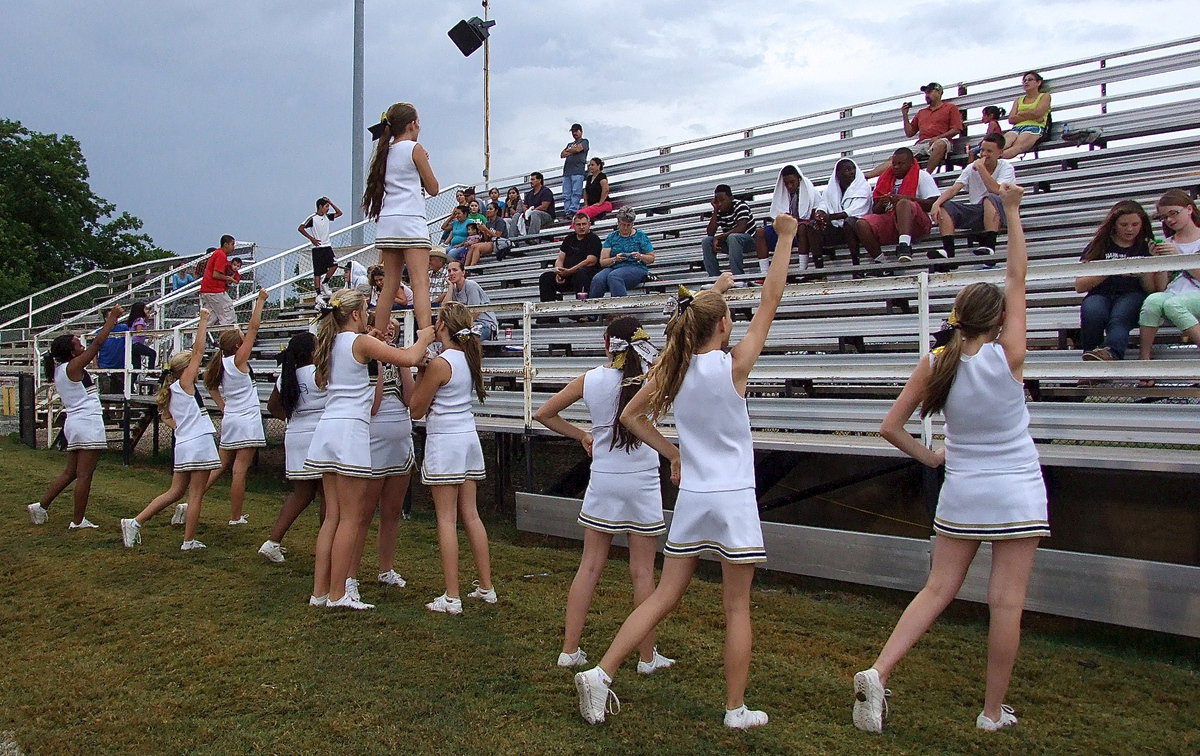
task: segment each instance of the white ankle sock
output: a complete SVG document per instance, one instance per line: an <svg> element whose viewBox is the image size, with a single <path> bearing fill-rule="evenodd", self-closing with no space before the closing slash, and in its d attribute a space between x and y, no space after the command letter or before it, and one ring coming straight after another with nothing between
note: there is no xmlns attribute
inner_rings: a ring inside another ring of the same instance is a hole
<svg viewBox="0 0 1200 756"><path fill-rule="evenodd" d="M809 260L809 256L805 254L798 255L798 264L800 269L803 270L807 269Z"/></svg>
<svg viewBox="0 0 1200 756"><path fill-rule="evenodd" d="M912 239L911 235L903 234L905 235L899 235L898 242L900 244L909 245L911 246Z"/></svg>
<svg viewBox="0 0 1200 756"><path fill-rule="evenodd" d="M763 258L758 260L758 264L760 269L760 272L764 274L768 273L770 262L770 258Z"/></svg>

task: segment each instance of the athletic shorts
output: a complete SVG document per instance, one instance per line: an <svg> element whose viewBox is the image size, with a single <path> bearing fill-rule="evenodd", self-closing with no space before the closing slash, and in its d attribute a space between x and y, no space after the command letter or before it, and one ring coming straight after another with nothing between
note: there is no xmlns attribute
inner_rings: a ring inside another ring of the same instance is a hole
<svg viewBox="0 0 1200 756"><path fill-rule="evenodd" d="M332 246L318 246L312 248L312 266L314 275L323 274L330 268L335 266L336 262L334 252Z"/></svg>

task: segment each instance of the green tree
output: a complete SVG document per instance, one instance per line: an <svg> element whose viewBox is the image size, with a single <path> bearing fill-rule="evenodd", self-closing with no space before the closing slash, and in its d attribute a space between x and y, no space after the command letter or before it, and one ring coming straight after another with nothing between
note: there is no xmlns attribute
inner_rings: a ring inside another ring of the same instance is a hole
<svg viewBox="0 0 1200 756"><path fill-rule="evenodd" d="M7 302L95 267L111 268L170 255L156 246L150 236L140 232L143 222L126 212L117 213L117 206L94 194L88 183L89 172L79 142L69 135L43 134L24 128L20 122L0 119L0 303Z"/></svg>

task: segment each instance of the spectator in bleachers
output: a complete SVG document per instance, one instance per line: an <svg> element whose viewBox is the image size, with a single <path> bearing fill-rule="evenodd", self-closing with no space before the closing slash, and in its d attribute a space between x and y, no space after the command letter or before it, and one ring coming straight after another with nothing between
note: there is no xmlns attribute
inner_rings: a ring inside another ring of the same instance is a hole
<svg viewBox="0 0 1200 756"><path fill-rule="evenodd" d="M238 285L242 281L240 271L243 265L243 260L239 257L234 257L229 262L229 266L226 271L230 278L230 280L227 285L227 291L232 298L236 298Z"/></svg>
<svg viewBox="0 0 1200 756"><path fill-rule="evenodd" d="M332 292L328 284L336 272L337 268L334 251L331 242L330 223L342 215L342 211L327 197L320 197L316 202L316 212L310 215L297 227L297 231L311 243L311 257L315 291L328 297Z"/></svg>
<svg viewBox="0 0 1200 756"><path fill-rule="evenodd" d="M157 352L146 344L146 335L137 335L151 326L152 316L147 312L146 302L138 301L132 304L125 322L131 332L131 353L133 368L139 371L142 367L143 358L147 359L148 368L154 368L157 360Z"/></svg>
<svg viewBox="0 0 1200 756"><path fill-rule="evenodd" d="M508 227L503 217L501 206L496 201L488 204L486 211L486 225L481 229L482 239L469 246L466 258L466 266L470 268L476 265L483 254L494 253L498 261L503 259L506 253L511 247L511 242L507 239Z"/></svg>
<svg viewBox="0 0 1200 756"><path fill-rule="evenodd" d="M220 247L214 250L205 264L201 285L199 290L200 306L209 310L211 314L208 324L214 327L224 325L237 325L232 301L225 287L234 280L229 273L228 255L232 253L235 245L234 237L227 234L221 237Z"/></svg>
<svg viewBox="0 0 1200 756"><path fill-rule="evenodd" d="M583 137L583 129L579 123L571 124L570 131L572 139L560 153L560 157L564 159L562 182L564 210L565 217L572 217L580 209L585 180L589 141Z"/></svg>
<svg viewBox="0 0 1200 756"><path fill-rule="evenodd" d="M468 227L468 217L469 209L467 205L461 204L452 209L450 214L441 226L443 233L441 240L444 245L455 247L463 243L469 234Z"/></svg>
<svg viewBox="0 0 1200 756"><path fill-rule="evenodd" d="M1157 282L1155 274L1123 275L1082 275L1075 280L1076 292L1085 294L1080 311L1080 342L1085 360L1123 360L1130 333L1138 321L1138 315L1147 294L1156 291ZM1111 208L1095 235L1083 251L1080 262L1149 256L1153 233L1150 220L1142 206L1131 200L1120 200Z"/></svg>
<svg viewBox="0 0 1200 756"><path fill-rule="evenodd" d="M353 286L368 299L368 308L374 310L378 304L378 299L383 286L384 272L382 265L374 265L368 270L365 280ZM413 303L413 297L412 290L407 283L402 280L393 303L392 310L410 308Z"/></svg>
<svg viewBox="0 0 1200 756"><path fill-rule="evenodd" d="M635 210L629 206L617 211L618 228L607 236L603 243L599 263L601 270L592 278L589 288L589 299L599 299L607 291L614 297L626 296L629 290L642 284L650 274L649 265L653 264L655 257L651 241L645 233L634 228Z"/></svg>
<svg viewBox="0 0 1200 756"><path fill-rule="evenodd" d="M435 246L431 249L428 269L430 302L440 302L448 286L448 272L446 268L448 259L444 248Z"/></svg>
<svg viewBox="0 0 1200 756"><path fill-rule="evenodd" d="M1009 159L1028 152L1046 135L1049 125L1051 106L1051 96L1045 89L1045 80L1037 71L1028 71L1022 75L1022 86L1024 93L1014 101L1008 120L1014 127L1004 134L1006 146L1002 156Z"/></svg>
<svg viewBox="0 0 1200 756"><path fill-rule="evenodd" d="M1155 273L1157 291L1148 295L1143 303L1139 317L1141 359L1152 359L1151 350L1159 328L1165 318L1173 323L1195 345L1200 347L1200 261L1194 267L1183 271ZM1157 203L1156 214L1163 222L1168 241L1152 243L1151 252L1156 255L1200 255L1200 212L1194 200L1183 190L1173 189L1165 193Z"/></svg>
<svg viewBox="0 0 1200 756"><path fill-rule="evenodd" d="M878 179L873 194L874 203L871 212L856 222L855 233L869 253L878 262L893 261L882 250L883 245L896 243L895 259L905 263L912 260L911 244L929 233L931 226L929 210L940 193L932 176L918 166L912 150L901 147L893 153L889 166Z"/></svg>
<svg viewBox="0 0 1200 756"><path fill-rule="evenodd" d="M837 161L833 174L822 192L820 206L815 212L814 220L809 229L815 238L809 240L809 247L818 257L823 246L852 245L857 257L858 242L853 230L858 219L870 213L873 204L872 189L856 162L848 157Z"/></svg>
<svg viewBox="0 0 1200 756"><path fill-rule="evenodd" d="M942 247L928 251L930 259L954 257L956 230L981 231L982 244L973 251L979 255L994 254L998 232L1005 221L999 186L1004 183L1016 183L1015 171L1010 162L1000 157L1005 139L999 134L988 134L981 145L981 156L964 168L957 180L940 195L930 210L930 214L937 222L940 230ZM968 202L960 202L952 199L965 186L968 192Z"/></svg>
<svg viewBox="0 0 1200 756"><path fill-rule="evenodd" d="M490 299L480 285L473 281L469 280L461 262L454 260L446 265L448 286L441 299L441 304L455 301L470 307L490 304ZM479 334L481 340L492 340L496 338L498 323L494 313L488 311L474 312L474 320L472 328Z"/></svg>
<svg viewBox="0 0 1200 756"><path fill-rule="evenodd" d="M517 236L515 223L517 218L523 213L524 207L519 189L516 187L511 187L507 190L504 205L504 216L506 220L510 219L510 231L509 236Z"/></svg>
<svg viewBox="0 0 1200 756"><path fill-rule="evenodd" d="M542 302L561 300L561 293L573 293L588 292L593 277L597 271L602 251L601 239L591 231L590 218L582 210L574 216L572 224L574 232L563 239L559 252L552 269L542 273L539 278L539 297Z"/></svg>
<svg viewBox="0 0 1200 756"><path fill-rule="evenodd" d="M797 219L800 225L796 238L796 246L799 252L799 268L804 271L808 264L811 238L807 231L809 222L820 205L820 197L811 181L802 175L794 165L785 165L780 172L770 208L770 217L764 220L762 225L754 229L753 234L760 272L765 275L768 271L770 261L769 250L773 250L778 238L771 220L781 214L787 214ZM819 241L815 253L820 254Z"/></svg>
<svg viewBox="0 0 1200 756"><path fill-rule="evenodd" d="M927 169L931 174L940 166L952 148L952 140L963 134L964 126L961 113L956 105L943 101L943 87L935 81L920 88L924 95L927 106L923 108L910 120L909 115L912 103L906 101L901 107L904 132L909 137L917 136L917 140L911 149L915 157L928 157ZM867 173L868 178L880 177L889 165L887 161Z"/></svg>
<svg viewBox="0 0 1200 756"><path fill-rule="evenodd" d="M103 370L121 370L126 368L125 357L125 334L131 329L128 321L115 323L108 332L107 337L102 343L96 355L96 366ZM123 393L124 382L123 377L120 373L101 373L99 382L101 393Z"/></svg>
<svg viewBox="0 0 1200 756"><path fill-rule="evenodd" d="M993 105L983 107L980 124L985 127L985 137L992 134L996 134L1003 137L1003 128L1000 122L1005 116L1007 112L1004 108ZM972 147L969 152L972 158L979 158L982 142Z"/></svg>
<svg viewBox="0 0 1200 756"><path fill-rule="evenodd" d="M585 206L579 210L593 220L613 209L609 188L608 178L603 171L604 163L599 157L593 157L587 164L588 173L584 188Z"/></svg>
<svg viewBox="0 0 1200 756"><path fill-rule="evenodd" d="M485 224L475 220L468 220L467 227L468 234L462 243L446 249L448 259L453 260L464 261L471 246L478 243L483 240Z"/></svg>
<svg viewBox="0 0 1200 756"><path fill-rule="evenodd" d="M498 187L491 187L488 192L489 203L496 203L502 210L506 207L506 202L500 198L500 193Z"/></svg>
<svg viewBox="0 0 1200 756"><path fill-rule="evenodd" d="M457 206L465 206L467 201L466 194L463 189L458 189L460 190L456 190L455 197L455 202Z"/></svg>
<svg viewBox="0 0 1200 756"><path fill-rule="evenodd" d="M469 205L471 201L476 199L476 187L472 185L464 188L464 196L465 200L463 204Z"/></svg>
<svg viewBox="0 0 1200 756"><path fill-rule="evenodd" d="M365 284L369 284L369 278L370 272L368 268L361 263L355 260L348 260L344 267L345 288L359 288ZM373 266L379 268L380 273L382 273L382 266Z"/></svg>
<svg viewBox="0 0 1200 756"><path fill-rule="evenodd" d="M180 269L171 276L170 283L172 292L180 290L196 280L196 278L188 269Z"/></svg>
<svg viewBox="0 0 1200 756"><path fill-rule="evenodd" d="M515 229L510 223L510 236L523 236L527 234L534 235L538 234L543 226L553 221L554 217L554 197L552 191L544 185L544 175L536 171L530 174L531 189L525 194L523 203L524 211L515 217L516 223Z"/></svg>
<svg viewBox="0 0 1200 756"><path fill-rule="evenodd" d="M712 203L713 212L708 223L702 243L703 261L706 273L715 279L721 272L716 256L719 252L728 251L730 268L734 275L744 274L743 261L746 253L754 248L753 226L754 218L748 204L744 200L733 198L731 187L725 183L715 187ZM736 285L745 285L742 281Z"/></svg>
<svg viewBox="0 0 1200 756"><path fill-rule="evenodd" d="M467 204L468 210L467 217L468 221L474 221L482 223L486 223L486 218L484 214L483 207L478 199L470 199Z"/></svg>

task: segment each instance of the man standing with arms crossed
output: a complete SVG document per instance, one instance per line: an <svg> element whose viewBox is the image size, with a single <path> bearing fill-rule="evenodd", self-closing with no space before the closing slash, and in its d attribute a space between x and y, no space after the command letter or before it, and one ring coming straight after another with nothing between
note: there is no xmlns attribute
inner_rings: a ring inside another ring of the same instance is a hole
<svg viewBox="0 0 1200 756"><path fill-rule="evenodd" d="M570 126L572 141L560 152L560 157L564 158L563 173L563 191L564 215L571 219L580 209L585 180L587 157L589 150L589 141L582 136L583 130L579 122Z"/></svg>
<svg viewBox="0 0 1200 756"><path fill-rule="evenodd" d="M316 212L308 217L297 229L312 245L312 266L314 281L314 288L318 297L330 298L332 292L328 284L337 270L336 260L330 241L329 223L342 215L342 211L326 197L322 197L316 201Z"/></svg>

